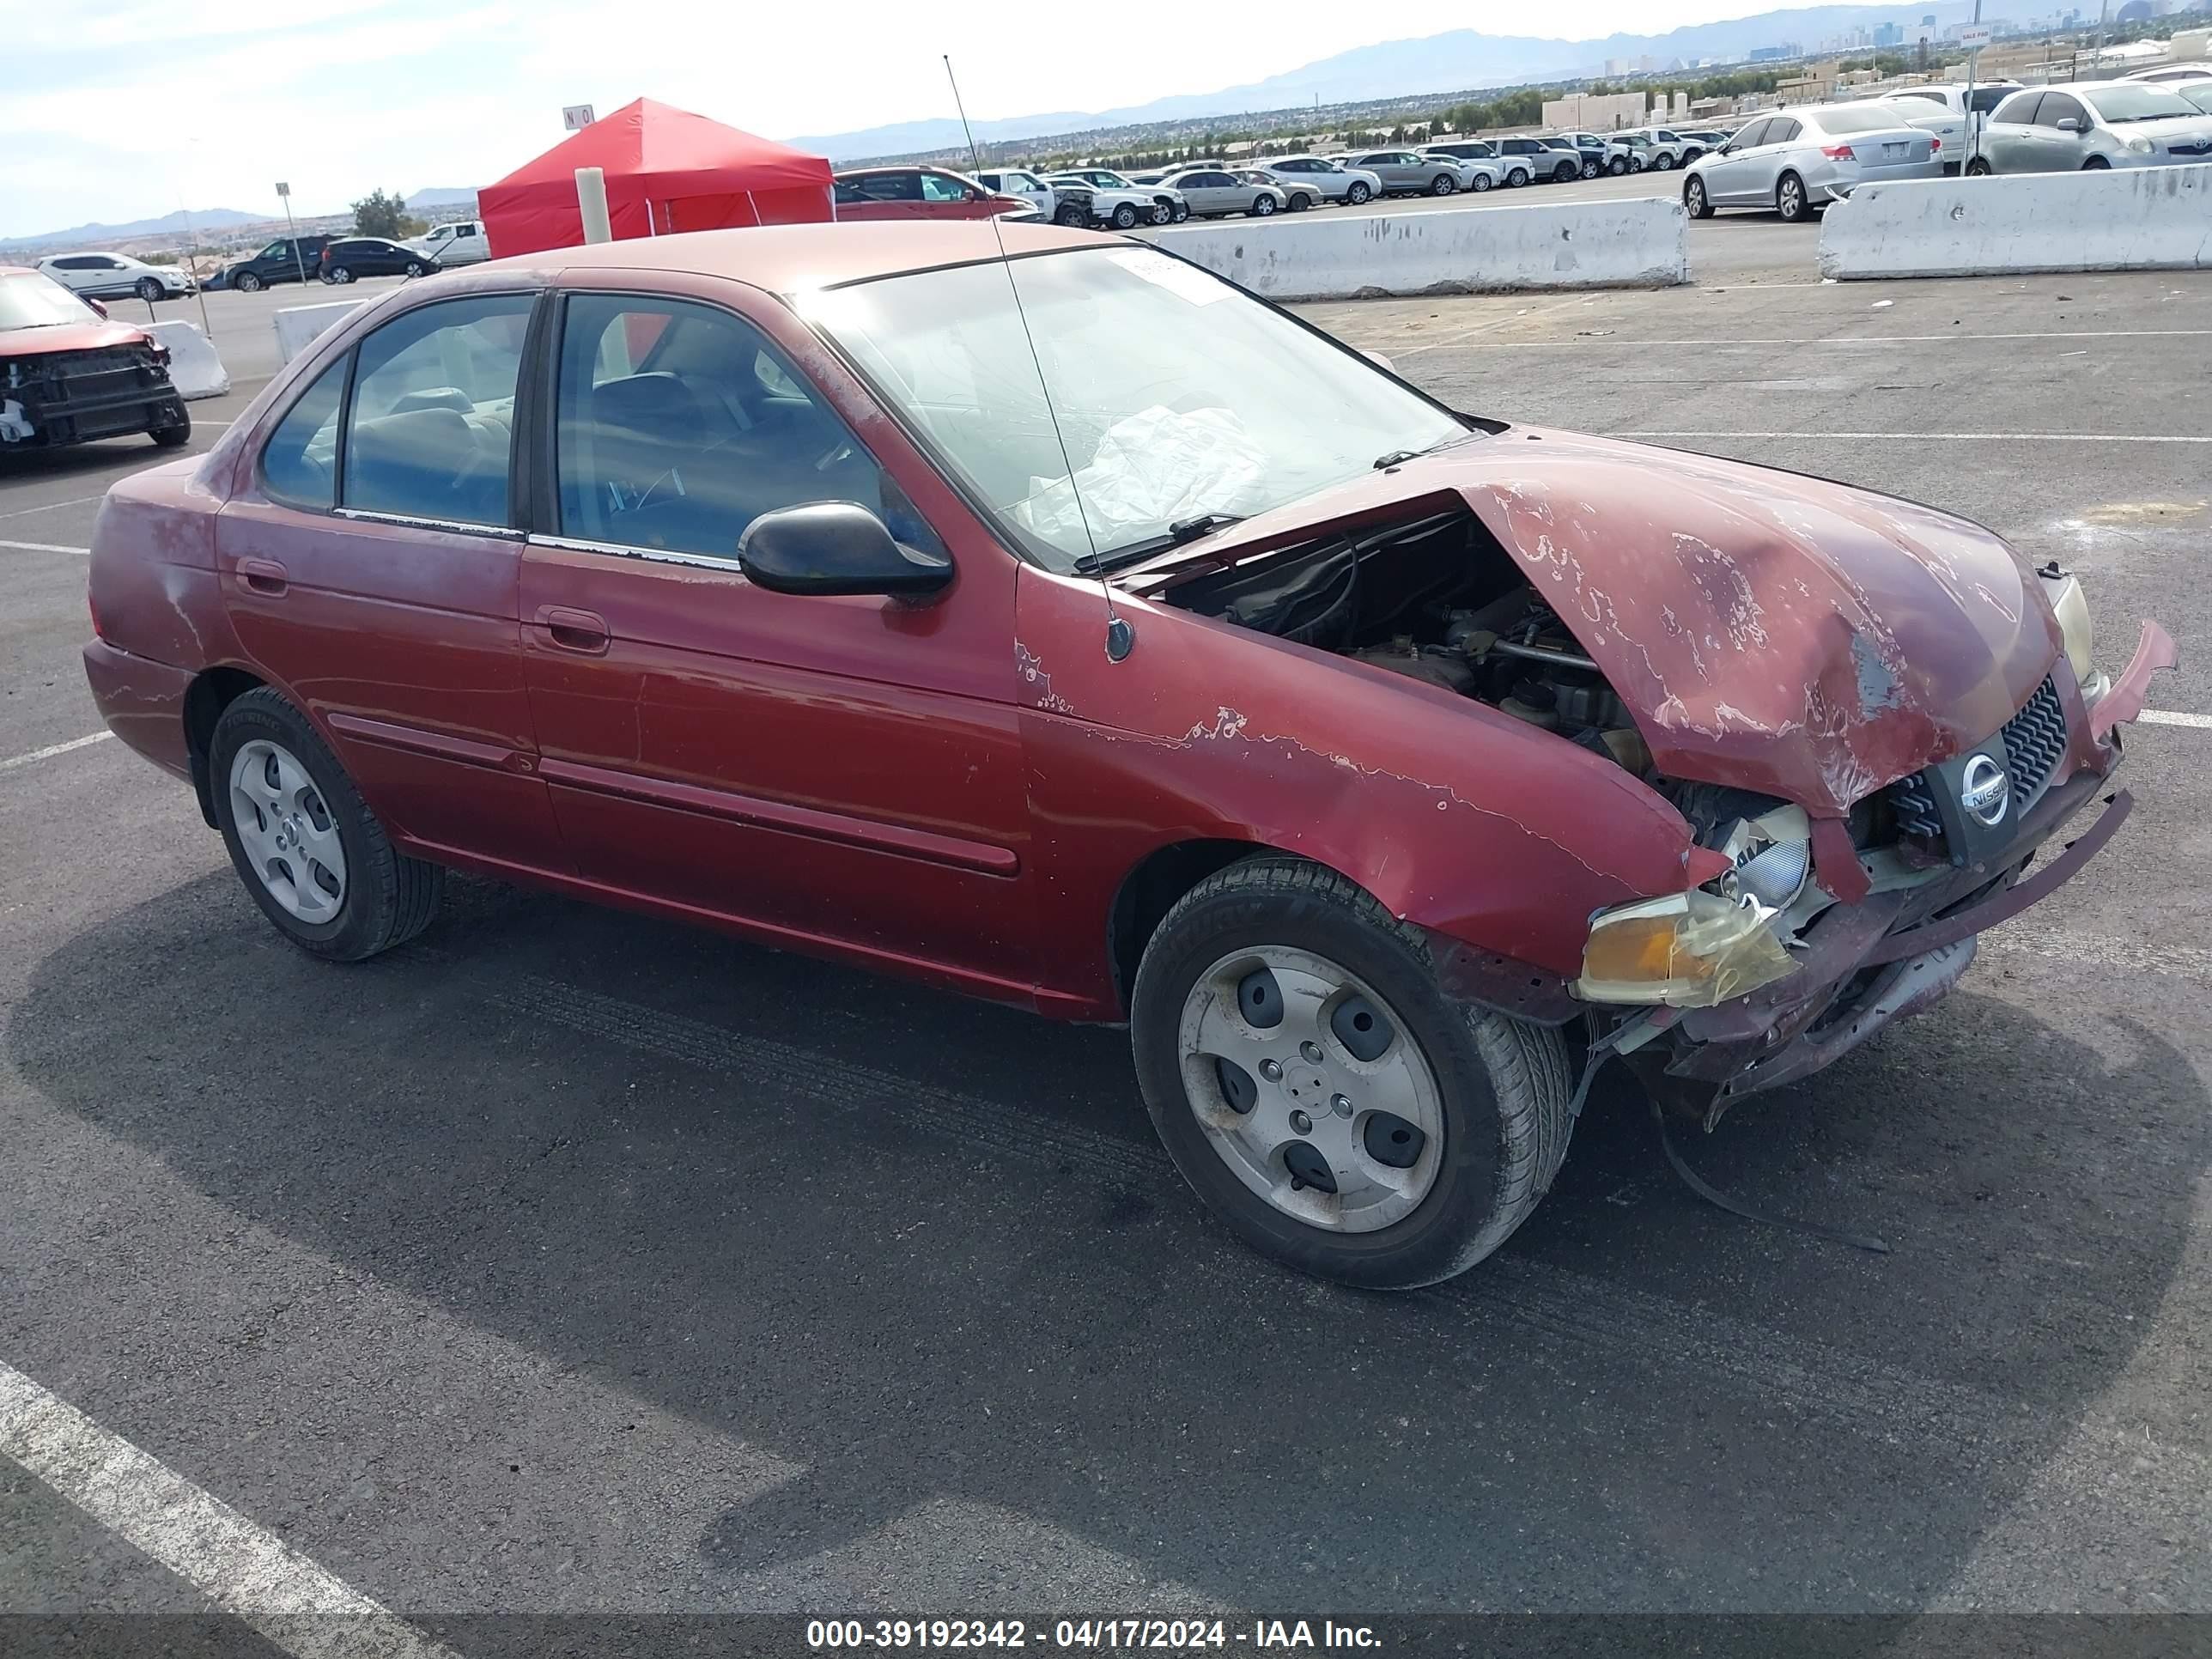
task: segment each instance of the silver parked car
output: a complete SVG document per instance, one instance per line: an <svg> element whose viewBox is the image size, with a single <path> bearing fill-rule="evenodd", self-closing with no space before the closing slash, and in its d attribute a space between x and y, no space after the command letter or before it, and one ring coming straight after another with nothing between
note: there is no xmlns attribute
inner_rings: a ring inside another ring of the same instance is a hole
<svg viewBox="0 0 2212 1659"><path fill-rule="evenodd" d="M1412 149L1372 151L1353 157L1352 166L1379 177L1385 194L1426 194L1442 196L1455 193L1466 185L1470 175L1455 158L1425 155Z"/></svg>
<svg viewBox="0 0 2212 1659"><path fill-rule="evenodd" d="M1754 118L1718 150L1691 164L1684 181L1683 201L1690 217L1705 218L1718 207L1765 208L1778 212L1785 222L1802 222L1818 207L1842 199L1861 183L1941 177L1940 142L1934 134L1905 123L1886 102L1805 106Z"/></svg>
<svg viewBox="0 0 2212 1659"><path fill-rule="evenodd" d="M1979 152L1966 167L1974 175L2212 163L2212 118L2172 87L2136 80L2024 89L2011 95L1992 112L1982 136Z"/></svg>
<svg viewBox="0 0 2212 1659"><path fill-rule="evenodd" d="M1151 222L1157 225L1186 221L1189 216L1189 206L1180 193L1163 186L1159 182L1164 173L1159 172L1127 175L1111 169L1093 167L1067 170L1063 175L1086 183L1097 191L1110 192L1124 190L1136 190L1150 197L1154 205Z"/></svg>
<svg viewBox="0 0 2212 1659"><path fill-rule="evenodd" d="M102 252L50 256L39 260L36 269L78 295L89 298L121 297L134 295L149 302L168 296L187 295L195 289L191 273L178 265L156 266L130 255Z"/></svg>
<svg viewBox="0 0 2212 1659"><path fill-rule="evenodd" d="M1287 195L1277 185L1242 182L1231 172L1218 167L1198 167L1168 172L1160 183L1183 195L1194 216L1212 217L1239 213L1266 217L1287 208Z"/></svg>
<svg viewBox="0 0 2212 1659"><path fill-rule="evenodd" d="M1454 140L1422 146L1423 154L1449 157L1495 169L1496 182L1508 187L1521 187L1534 182L1538 176L1534 162L1527 155L1507 155L1488 140Z"/></svg>
<svg viewBox="0 0 2212 1659"><path fill-rule="evenodd" d="M1309 187L1323 201L1358 205L1384 192L1382 181L1376 173L1314 155L1293 155L1267 159L1263 167L1287 188L1296 185Z"/></svg>
<svg viewBox="0 0 2212 1659"><path fill-rule="evenodd" d="M2212 76L2183 82L2169 83L2177 94L2200 110L2212 115Z"/></svg>
<svg viewBox="0 0 2212 1659"><path fill-rule="evenodd" d="M1579 153L1556 139L1518 137L1500 138L1497 143L1501 157L1509 162L1516 158L1530 166L1534 181L1570 182L1580 177L1583 161Z"/></svg>

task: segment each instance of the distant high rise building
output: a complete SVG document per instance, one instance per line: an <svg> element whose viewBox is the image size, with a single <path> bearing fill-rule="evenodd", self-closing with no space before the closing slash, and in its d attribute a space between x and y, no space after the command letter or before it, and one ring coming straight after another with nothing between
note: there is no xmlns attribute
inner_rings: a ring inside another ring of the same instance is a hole
<svg viewBox="0 0 2212 1659"><path fill-rule="evenodd" d="M1905 40L1903 26L1892 22L1881 24L1873 33L1873 43L1876 49L1901 45Z"/></svg>

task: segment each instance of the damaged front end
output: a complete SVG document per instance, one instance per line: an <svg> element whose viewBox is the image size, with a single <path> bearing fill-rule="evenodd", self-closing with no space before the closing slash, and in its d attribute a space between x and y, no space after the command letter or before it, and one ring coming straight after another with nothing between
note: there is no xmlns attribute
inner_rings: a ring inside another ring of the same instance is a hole
<svg viewBox="0 0 2212 1659"><path fill-rule="evenodd" d="M185 404L171 381L167 349L150 338L84 349L23 354L0 359L0 450L50 448L104 437L160 431L187 424Z"/></svg>
<svg viewBox="0 0 2212 1659"><path fill-rule="evenodd" d="M1579 1020L1595 1044L1624 1054L1665 1102L1711 1121L1735 1097L1802 1078L1950 989L1973 958L1976 935L2044 897L2096 853L2130 810L2123 793L2069 848L2030 872L2045 844L2102 793L2120 756L2117 726L2138 714L2150 675L2176 660L2172 640L2153 623L2117 681L2099 675L2080 584L2054 567L2035 573L1981 526L1861 489L1720 460L1553 433L1510 432L1449 449L1406 471L1432 493L1389 500L1387 477L1368 483L1341 519L1287 528L1249 521L1199 555L1215 569L1159 571L1147 590L1171 604L1454 692L1613 763L1678 811L1695 837L1684 889L1611 905L1589 916L1580 972L1548 978L1528 962L1448 942L1442 963L1455 994L1547 1024Z"/></svg>

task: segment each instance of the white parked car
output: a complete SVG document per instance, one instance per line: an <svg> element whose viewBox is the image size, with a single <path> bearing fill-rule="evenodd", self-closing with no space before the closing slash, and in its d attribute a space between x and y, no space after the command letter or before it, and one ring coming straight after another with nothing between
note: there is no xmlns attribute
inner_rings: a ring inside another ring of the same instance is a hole
<svg viewBox="0 0 2212 1659"><path fill-rule="evenodd" d="M1170 210L1152 192L1134 185L1111 186L1095 184L1085 174L1064 173L1046 175L1045 182L1051 186L1063 208L1073 199L1087 203L1089 217L1097 223L1126 230L1141 224L1166 224L1171 220Z"/></svg>
<svg viewBox="0 0 2212 1659"><path fill-rule="evenodd" d="M491 254L481 221L464 221L434 227L421 236L405 240L401 246L431 255L441 268L449 269L488 259Z"/></svg>
<svg viewBox="0 0 2212 1659"><path fill-rule="evenodd" d="M161 298L191 294L194 285L191 275L180 267L152 265L125 254L109 252L81 252L46 257L39 261L36 269L78 295L89 299L136 295L150 302Z"/></svg>
<svg viewBox="0 0 2212 1659"><path fill-rule="evenodd" d="M2167 64L2134 72L2127 79L2154 83L2176 83L2212 79L2212 61L2198 61L2189 63Z"/></svg>
<svg viewBox="0 0 2212 1659"><path fill-rule="evenodd" d="M998 194L1018 198L1032 206L1045 221L1054 221L1058 204L1054 189L1036 173L1022 168L998 168L975 173L971 176L988 189Z"/></svg>
<svg viewBox="0 0 2212 1659"><path fill-rule="evenodd" d="M1266 170L1277 176L1286 188L1300 185L1310 188L1322 201L1358 205L1382 193L1382 181L1377 173L1313 155L1293 155L1267 159L1263 164Z"/></svg>
<svg viewBox="0 0 2212 1659"><path fill-rule="evenodd" d="M1538 176L1532 163L1526 157L1505 155L1490 141L1463 139L1431 143L1422 147L1422 153L1490 167L1495 184L1510 187L1521 187L1534 182Z"/></svg>
<svg viewBox="0 0 2212 1659"><path fill-rule="evenodd" d="M1978 136L1994 109L2023 85L2016 82L1976 82L1970 91L1964 83L1940 83L1903 88L1881 95L1879 100L1906 112L1911 124L1937 134L1942 139L1945 173L1956 173L1978 147ZM1970 112L1973 131L1970 134L1967 125ZM1919 107L1928 106L1926 114Z"/></svg>
<svg viewBox="0 0 2212 1659"><path fill-rule="evenodd" d="M1107 168L1093 167L1069 169L1056 177L1067 177L1089 185L1094 191L1107 195L1117 191L1133 191L1152 203L1151 223L1183 222L1189 216L1188 204L1179 193L1159 184L1164 173L1158 172L1131 176Z"/></svg>
<svg viewBox="0 0 2212 1659"><path fill-rule="evenodd" d="M2005 100L1990 116L1977 153L1965 170L1973 175L2212 163L2212 118L2168 85L2129 80L2022 88Z"/></svg>

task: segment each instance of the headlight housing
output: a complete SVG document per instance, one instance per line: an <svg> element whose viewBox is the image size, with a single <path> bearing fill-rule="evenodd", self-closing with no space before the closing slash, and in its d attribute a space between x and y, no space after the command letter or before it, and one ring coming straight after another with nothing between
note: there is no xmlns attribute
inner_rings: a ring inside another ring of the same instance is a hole
<svg viewBox="0 0 2212 1659"><path fill-rule="evenodd" d="M1594 918L1575 994L1588 1001L1616 1004L1656 1003L1685 1008L1713 1006L1786 976L1796 968L1769 927L1777 912L1754 901L1736 902L1699 889L1602 910Z"/></svg>
<svg viewBox="0 0 2212 1659"><path fill-rule="evenodd" d="M2078 578L2060 569L2054 561L2038 573L2046 598L2051 604L2062 635L2064 649L2077 681L2087 694L2091 690L2094 672L2093 620Z"/></svg>
<svg viewBox="0 0 2212 1659"><path fill-rule="evenodd" d="M2147 155L2153 153L2155 147L2154 142L2148 139L2139 136L2131 137L2128 140L2126 147L2133 153Z"/></svg>

